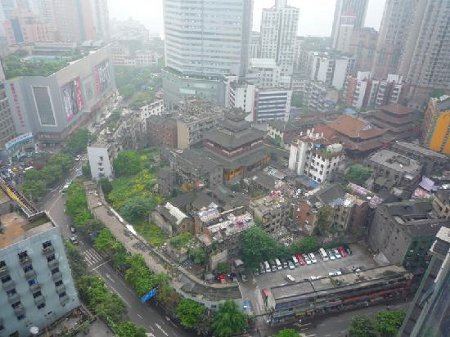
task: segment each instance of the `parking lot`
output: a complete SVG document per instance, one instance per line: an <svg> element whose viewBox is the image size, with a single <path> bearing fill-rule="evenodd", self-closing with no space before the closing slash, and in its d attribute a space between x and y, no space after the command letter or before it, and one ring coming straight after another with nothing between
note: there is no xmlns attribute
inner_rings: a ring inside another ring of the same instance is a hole
<svg viewBox="0 0 450 337"><path fill-rule="evenodd" d="M299 281L313 277L328 277L330 272L340 271L344 273L352 272L352 268L359 268L362 270L376 267L378 265L365 247L353 243L350 247L353 254L343 258L324 262L321 258L319 253L316 254L317 263L309 265L297 266L294 270L287 269L283 269L272 272L264 273L257 276L249 275L249 280L246 282L240 282L240 287L243 298L251 301L255 310L255 314L261 314L265 312L261 292L262 289L267 288L269 289L275 286L280 286L290 282L287 278L287 274L295 278L295 281Z"/></svg>

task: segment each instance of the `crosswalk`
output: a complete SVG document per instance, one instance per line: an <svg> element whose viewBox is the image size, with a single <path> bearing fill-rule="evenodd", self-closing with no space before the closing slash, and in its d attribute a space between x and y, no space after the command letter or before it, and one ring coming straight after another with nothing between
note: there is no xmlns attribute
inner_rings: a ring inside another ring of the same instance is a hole
<svg viewBox="0 0 450 337"><path fill-rule="evenodd" d="M93 248L90 248L82 252L83 257L89 267L91 267L98 264L103 261L103 257Z"/></svg>

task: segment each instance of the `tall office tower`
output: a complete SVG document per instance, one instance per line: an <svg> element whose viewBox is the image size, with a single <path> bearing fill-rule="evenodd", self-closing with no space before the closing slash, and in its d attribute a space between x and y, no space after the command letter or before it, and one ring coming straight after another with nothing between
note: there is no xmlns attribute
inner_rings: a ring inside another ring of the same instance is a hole
<svg viewBox="0 0 450 337"><path fill-rule="evenodd" d="M353 31L361 28L364 26L368 4L368 0L338 0L336 4L332 32L332 48L344 52L349 52L349 48Z"/></svg>
<svg viewBox="0 0 450 337"><path fill-rule="evenodd" d="M442 227L436 236L436 240L430 249L430 253L432 257L420 286L411 305L398 335L400 337L443 337L448 336L450 320L450 228ZM448 201L449 195L446 191L440 191L437 193L445 193Z"/></svg>
<svg viewBox="0 0 450 337"><path fill-rule="evenodd" d="M450 90L450 17L450 0L417 0L415 15L412 22L409 35L401 57L399 73L405 77L407 83L410 84L410 90L408 94L409 105L416 108L423 107L433 89L439 89Z"/></svg>
<svg viewBox="0 0 450 337"><path fill-rule="evenodd" d="M385 7L380 29L372 72L375 78L385 78L390 74L395 74L399 73L400 59L406 43L411 26L412 19L415 12L416 5L419 0L387 0Z"/></svg>
<svg viewBox="0 0 450 337"><path fill-rule="evenodd" d="M298 8L287 5L287 0L276 0L275 6L263 10L260 30L261 38L260 57L263 58L275 59L277 63L281 68L282 75L292 75L295 58L295 42L298 30L299 12Z"/></svg>
<svg viewBox="0 0 450 337"><path fill-rule="evenodd" d="M16 212L10 213L10 209L3 195L1 216L2 230L0 234L0 277L3 289L0 293L1 317L0 336L31 336L30 328L35 327L42 330L67 314L80 305L69 265L66 256L63 243L59 229L45 213L25 214ZM28 212L33 209L27 207ZM29 203L24 201L24 206Z"/></svg>
<svg viewBox="0 0 450 337"><path fill-rule="evenodd" d="M253 0L211 0L207 1L189 0L164 0L165 59L166 67L163 73L163 85L165 93L166 104L170 106L178 105L185 98L191 96L199 96L212 101L220 102L222 75L233 75L244 76L247 70L250 39L252 24Z"/></svg>
<svg viewBox="0 0 450 337"><path fill-rule="evenodd" d="M11 19L13 15L15 10L16 10L17 6L16 0L0 0L0 21L6 20L7 19Z"/></svg>
<svg viewBox="0 0 450 337"><path fill-rule="evenodd" d="M4 148L6 142L14 138L16 136L14 122L12 117L8 99L6 95L5 84L4 79L5 81L5 77L2 66L0 59L0 151Z"/></svg>
<svg viewBox="0 0 450 337"><path fill-rule="evenodd" d="M97 39L102 39L108 41L110 36L109 19L108 0L90 0L95 32L95 34Z"/></svg>

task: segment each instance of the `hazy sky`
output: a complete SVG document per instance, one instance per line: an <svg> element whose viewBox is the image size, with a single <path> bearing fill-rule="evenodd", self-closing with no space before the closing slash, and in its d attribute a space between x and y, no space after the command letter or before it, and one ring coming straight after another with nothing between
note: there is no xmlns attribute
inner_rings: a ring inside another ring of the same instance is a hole
<svg viewBox="0 0 450 337"><path fill-rule="evenodd" d="M300 8L299 35L330 36L331 30L336 0L288 0L289 4L293 5ZM141 22L150 29L151 33L158 34L162 33L162 0L109 0L110 16L113 18L125 19L131 17ZM366 20L366 26L379 28L384 6L386 0L370 0L368 12ZM272 6L276 0L254 0L255 5L254 20L254 30L259 30L259 25L261 17L261 9Z"/></svg>

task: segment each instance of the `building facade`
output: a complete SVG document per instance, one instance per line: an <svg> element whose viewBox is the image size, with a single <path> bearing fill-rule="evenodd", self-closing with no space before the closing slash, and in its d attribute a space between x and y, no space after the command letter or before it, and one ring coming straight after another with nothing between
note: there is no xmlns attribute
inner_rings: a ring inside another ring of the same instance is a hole
<svg viewBox="0 0 450 337"><path fill-rule="evenodd" d="M15 137L16 135L13 118L12 117L10 106L8 99L6 95L5 80L1 63L0 59L0 149L3 149L6 143Z"/></svg>
<svg viewBox="0 0 450 337"><path fill-rule="evenodd" d="M289 224L290 216L290 207L285 198L280 191L272 191L270 194L262 198L251 201L249 208L255 220L260 222L263 230L275 237L279 236L281 234L284 227Z"/></svg>
<svg viewBox="0 0 450 337"><path fill-rule="evenodd" d="M355 56L355 71L371 71L374 60L375 54L378 38L379 33L373 28L365 27L363 28L353 30L352 36L350 41L349 52Z"/></svg>
<svg viewBox="0 0 450 337"><path fill-rule="evenodd" d="M355 60L354 58L339 54L324 52L309 52L308 62L309 64L307 67L309 74L309 79L313 81L320 81L339 90L343 88L347 76L353 72Z"/></svg>
<svg viewBox="0 0 450 337"><path fill-rule="evenodd" d="M294 63L295 51L295 40L297 35L299 14L298 8L287 5L287 0L275 0L275 5L270 8L263 9L260 29L261 39L260 58L274 59L280 67L283 75L292 75Z"/></svg>
<svg viewBox="0 0 450 337"><path fill-rule="evenodd" d="M355 29L359 29L364 27L368 4L368 0L338 0L336 3L331 39L332 39L332 48L344 52L348 52L350 46L352 35Z"/></svg>
<svg viewBox="0 0 450 337"><path fill-rule="evenodd" d="M431 98L428 104L427 110L425 112L422 134L423 138L423 144L428 148L434 151L448 155L450 155L450 96L443 96L439 98Z"/></svg>
<svg viewBox="0 0 450 337"><path fill-rule="evenodd" d="M113 176L113 161L115 157L115 151L112 144L102 143L104 142L99 142L88 147L87 150L88 159L90 167L92 179L96 181L105 178L112 180Z"/></svg>
<svg viewBox="0 0 450 337"><path fill-rule="evenodd" d="M44 213L34 220L28 220L16 213L1 214L3 230L0 243L0 275L3 289L0 293L0 302L2 309L0 332L1 336L29 336L31 327L37 327L42 331L48 326L72 311L80 305L65 252L64 245L59 229Z"/></svg>
<svg viewBox="0 0 450 337"><path fill-rule="evenodd" d="M12 79L6 82L6 89L17 134L30 132L34 134L37 140L45 144L62 143L67 137L80 123L89 118L100 109L105 100L116 93L115 79L108 46L104 47L54 73L49 76L25 76Z"/></svg>
<svg viewBox="0 0 450 337"><path fill-rule="evenodd" d="M233 0L225 2L218 0L199 3L194 0L164 0L165 58L166 68L163 74L163 86L166 93L166 101L176 106L184 97L195 96L203 96L208 99L218 102L220 94L216 87L221 81L221 76L232 74L239 76L244 76L248 66L253 4L253 0Z"/></svg>

